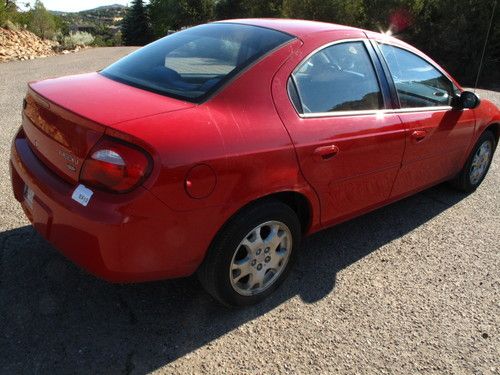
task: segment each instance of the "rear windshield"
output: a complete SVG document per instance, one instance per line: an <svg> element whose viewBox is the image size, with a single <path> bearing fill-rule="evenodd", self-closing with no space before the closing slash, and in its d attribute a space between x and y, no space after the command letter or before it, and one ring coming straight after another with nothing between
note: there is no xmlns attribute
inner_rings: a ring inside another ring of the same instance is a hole
<svg viewBox="0 0 500 375"><path fill-rule="evenodd" d="M178 98L195 102L201 101L247 66L270 51L293 38L289 35L278 31L254 26L226 23L213 23L199 26L175 33L150 44L123 58L100 72L105 76L117 81L151 91Z"/></svg>

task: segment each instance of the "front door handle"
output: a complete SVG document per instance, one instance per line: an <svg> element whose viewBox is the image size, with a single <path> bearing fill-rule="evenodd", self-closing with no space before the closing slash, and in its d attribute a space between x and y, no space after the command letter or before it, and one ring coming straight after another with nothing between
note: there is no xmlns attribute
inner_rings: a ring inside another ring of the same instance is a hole
<svg viewBox="0 0 500 375"><path fill-rule="evenodd" d="M427 131L423 130L416 130L418 131L413 131L411 134L412 138L416 140L418 142L422 141L427 135Z"/></svg>
<svg viewBox="0 0 500 375"><path fill-rule="evenodd" d="M319 160L327 160L332 158L336 156L339 152L339 148L335 145L328 145L330 146L325 146L319 147L314 150L314 154L317 158Z"/></svg>

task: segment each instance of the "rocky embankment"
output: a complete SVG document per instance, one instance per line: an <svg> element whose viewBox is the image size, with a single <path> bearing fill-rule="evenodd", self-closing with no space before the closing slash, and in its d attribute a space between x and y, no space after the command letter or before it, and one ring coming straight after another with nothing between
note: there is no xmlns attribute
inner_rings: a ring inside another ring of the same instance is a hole
<svg viewBox="0 0 500 375"><path fill-rule="evenodd" d="M43 40L29 31L25 30L13 30L2 28L0 28L0 62L3 62L13 60L28 60L56 54L53 48L56 43L48 40Z"/></svg>

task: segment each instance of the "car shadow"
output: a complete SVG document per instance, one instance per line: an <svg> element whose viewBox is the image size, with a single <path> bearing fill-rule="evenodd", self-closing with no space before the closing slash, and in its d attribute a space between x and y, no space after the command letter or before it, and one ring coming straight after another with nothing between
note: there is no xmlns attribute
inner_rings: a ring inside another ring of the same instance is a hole
<svg viewBox="0 0 500 375"><path fill-rule="evenodd" d="M298 297L307 303L314 303L335 292L336 275L340 271L387 244L420 226L463 199L465 195L452 190L445 185L441 185L351 221L321 232L306 239L295 268L281 288L267 300L257 306L240 310L231 310L220 306L203 291L194 277L176 280L132 285L113 285L92 277L66 260L28 226L0 233L0 367L4 373L80 373L135 373L144 374L159 368L201 347L209 345L213 340L274 309L290 299ZM403 247L400 251L412 251Z"/></svg>

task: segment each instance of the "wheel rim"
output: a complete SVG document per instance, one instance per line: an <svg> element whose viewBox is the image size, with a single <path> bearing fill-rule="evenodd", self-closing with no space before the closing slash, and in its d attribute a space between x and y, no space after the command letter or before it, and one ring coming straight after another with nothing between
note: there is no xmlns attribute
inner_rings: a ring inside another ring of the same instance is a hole
<svg viewBox="0 0 500 375"><path fill-rule="evenodd" d="M470 181L472 185L476 185L484 176L486 172L489 165L492 154L492 146L491 141L484 141L481 145L477 150L473 158L470 170L469 177Z"/></svg>
<svg viewBox="0 0 500 375"><path fill-rule="evenodd" d="M267 289L277 281L287 265L292 249L292 236L290 230L284 223L277 221L269 221L259 225L249 232L239 244L234 253L231 262L229 274L232 287L238 293L245 296L254 295L261 293Z"/></svg>

